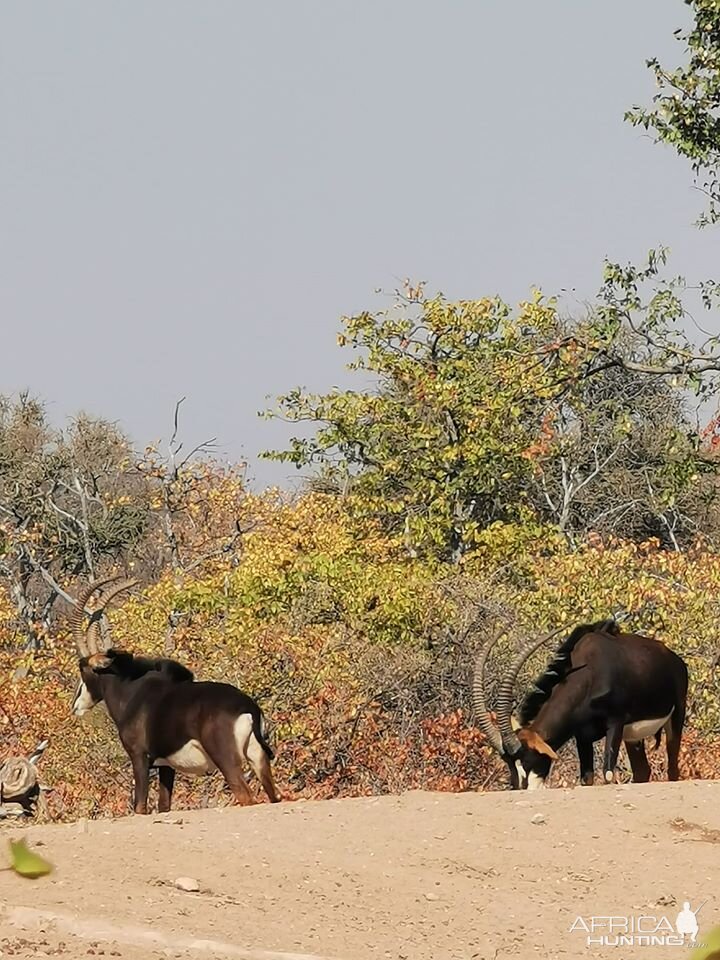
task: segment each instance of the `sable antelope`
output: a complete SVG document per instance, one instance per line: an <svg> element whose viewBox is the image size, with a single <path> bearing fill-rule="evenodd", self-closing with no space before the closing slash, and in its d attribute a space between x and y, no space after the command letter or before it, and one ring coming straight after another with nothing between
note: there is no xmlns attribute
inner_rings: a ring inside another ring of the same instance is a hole
<svg viewBox="0 0 720 960"><path fill-rule="evenodd" d="M622 634L612 620L577 627L558 649L521 704L517 723L511 715L514 687L523 664L549 637L532 640L522 647L499 685L496 727L487 709L483 675L485 663L495 638L490 638L482 647L477 660L474 681L474 700L478 723L509 768L512 787L534 789L544 786L557 750L572 738L576 740L583 786L594 783L593 742L605 738L603 769L605 782L612 782L621 741L625 743L635 782L648 782L650 771L643 740L655 736L656 748L665 729L669 780L679 780L678 759L685 716L688 676L686 663L660 641L635 634Z"/></svg>
<svg viewBox="0 0 720 960"><path fill-rule="evenodd" d="M150 767L158 767L160 813L170 809L176 771L196 776L220 770L238 803L245 805L254 803L243 773L244 759L248 762L272 802L279 802L270 767L273 753L268 743L263 713L255 701L232 685L213 682L193 682L193 674L181 664L165 658L153 659L103 647L98 622L110 599L133 585L133 581L124 581L102 596L84 636L82 626L85 605L94 592L110 580L91 585L79 598L71 619L72 632L78 649L81 680L73 705L73 713L79 717L103 700L132 764L134 781L134 811L140 814L146 814Z"/></svg>

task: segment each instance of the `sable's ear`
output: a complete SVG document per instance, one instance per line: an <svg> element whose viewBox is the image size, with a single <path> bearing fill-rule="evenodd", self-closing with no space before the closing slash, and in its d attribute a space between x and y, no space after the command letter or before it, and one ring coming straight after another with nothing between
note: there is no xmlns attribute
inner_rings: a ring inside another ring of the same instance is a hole
<svg viewBox="0 0 720 960"><path fill-rule="evenodd" d="M547 756L554 761L559 759L557 754L535 731L526 728L519 731L517 735L521 742L530 749Z"/></svg>
<svg viewBox="0 0 720 960"><path fill-rule="evenodd" d="M88 664L94 672L99 672L109 669L113 664L113 658L103 653L97 653L92 655L88 659Z"/></svg>

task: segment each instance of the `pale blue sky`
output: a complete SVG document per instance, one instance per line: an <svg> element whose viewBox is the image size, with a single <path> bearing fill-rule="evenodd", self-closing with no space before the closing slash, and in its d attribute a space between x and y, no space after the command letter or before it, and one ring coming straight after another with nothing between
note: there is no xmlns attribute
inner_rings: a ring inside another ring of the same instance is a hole
<svg viewBox="0 0 720 960"><path fill-rule="evenodd" d="M138 446L168 434L174 401L187 394L182 431L189 444L216 434L228 459L246 455L258 483L296 481L293 468L257 462L258 450L281 443L287 429L256 418L267 397L300 384L319 390L343 380L344 353L334 345L340 315L379 304L375 287L392 288L406 275L461 298L495 294L518 300L535 284L548 291L574 287L580 300L597 290L603 256L640 259L651 245L670 244L675 268L692 276L713 275L717 235L691 226L701 204L685 164L622 121L624 110L653 92L644 60L653 54L675 61L682 53L671 32L687 18L682 0L431 2L424 0L277 0L265 4L234 0L44 0L0 0L0 308L4 327L0 392L29 388L46 399L57 422L81 408L121 422Z"/></svg>

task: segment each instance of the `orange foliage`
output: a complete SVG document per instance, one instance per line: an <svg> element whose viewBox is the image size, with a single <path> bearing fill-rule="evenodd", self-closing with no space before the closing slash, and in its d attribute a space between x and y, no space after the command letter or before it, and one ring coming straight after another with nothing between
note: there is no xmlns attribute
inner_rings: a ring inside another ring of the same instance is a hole
<svg viewBox="0 0 720 960"><path fill-rule="evenodd" d="M167 643L168 612L179 609L185 618L169 638L175 653L204 679L225 679L257 697L267 715L277 755L276 778L284 797L324 798L424 789L450 791L505 788L508 774L470 718L468 681L473 649L459 642L455 624L463 620L462 592L449 602L447 567L426 560L407 560L375 525L348 517L338 499L315 494L292 501L278 494L238 499L238 488L231 482L218 495L217 514L238 516L245 530L240 548L179 575L168 573L112 614L115 641L135 650L159 654ZM508 523L484 530L481 550L465 559L463 584L486 585L493 602L516 617L517 635L599 618L621 608L629 613L633 628L657 634L687 659L691 673L688 725L682 757L685 776L714 777L720 758L712 733L720 719L720 694L711 662L717 651L715 599L720 592L720 556L699 548L686 554L663 553L655 544L603 543L597 539L576 551ZM19 658L9 633L0 638L0 762L6 754L29 752L41 738L51 740L40 766L42 780L52 786L44 814L55 819L126 814L130 809L131 780L129 764L103 708L78 721L68 713L78 673L68 639L60 628L51 644L24 662L29 675L14 680ZM179 808L230 802L219 777L190 780L178 777L175 806ZM553 784L577 784L577 758L569 747L554 768ZM183 531L184 550L206 550L208 537ZM522 577L501 576L509 555ZM663 750L651 757L657 776L663 776ZM212 538L222 540L223 524L218 521ZM498 654L498 670L512 647ZM532 674L546 651L527 669Z"/></svg>

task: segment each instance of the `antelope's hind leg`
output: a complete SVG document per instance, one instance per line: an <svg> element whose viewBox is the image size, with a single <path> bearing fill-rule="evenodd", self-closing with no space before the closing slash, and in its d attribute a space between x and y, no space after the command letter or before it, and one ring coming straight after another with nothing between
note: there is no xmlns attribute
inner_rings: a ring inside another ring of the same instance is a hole
<svg viewBox="0 0 720 960"><path fill-rule="evenodd" d="M665 726L666 740L666 745L668 760L668 781L676 781L680 779L679 766L679 757L683 727L684 723L685 707L684 702L681 706L676 708L669 720Z"/></svg>
<svg viewBox="0 0 720 960"><path fill-rule="evenodd" d="M262 785L265 792L272 803L281 802L273 779L269 757L251 729L244 748L244 754L253 771Z"/></svg>
<svg viewBox="0 0 720 960"><path fill-rule="evenodd" d="M202 745L212 761L222 774L237 803L242 806L255 804L255 801L244 777L244 766L243 762L244 750L236 735L236 728L242 717L235 722L223 722L217 726L213 726L203 733Z"/></svg>
<svg viewBox="0 0 720 960"><path fill-rule="evenodd" d="M638 783L644 783L650 781L651 771L649 762L646 754L644 742L641 740L637 741L625 741L625 745L633 774L633 782Z"/></svg>

